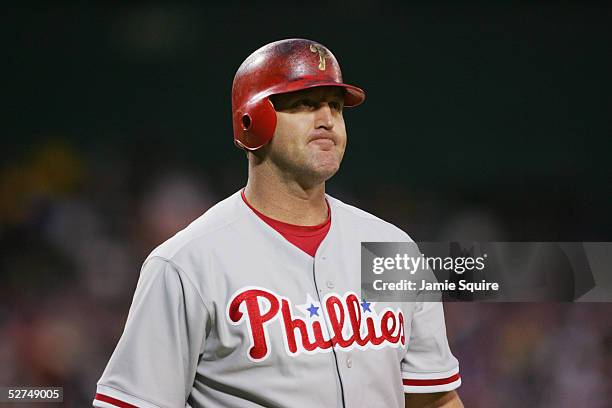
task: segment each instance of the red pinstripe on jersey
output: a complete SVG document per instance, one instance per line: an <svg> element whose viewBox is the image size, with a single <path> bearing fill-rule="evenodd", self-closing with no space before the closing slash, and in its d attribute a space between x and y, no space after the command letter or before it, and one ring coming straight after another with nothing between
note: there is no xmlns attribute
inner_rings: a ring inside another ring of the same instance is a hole
<svg viewBox="0 0 612 408"><path fill-rule="evenodd" d="M451 383L460 379L459 373L446 378L438 379L403 379L403 385L410 386L427 386L442 385Z"/></svg>
<svg viewBox="0 0 612 408"><path fill-rule="evenodd" d="M97 393L95 396L95 400L108 403L120 408L138 408L137 406L130 404L103 394Z"/></svg>

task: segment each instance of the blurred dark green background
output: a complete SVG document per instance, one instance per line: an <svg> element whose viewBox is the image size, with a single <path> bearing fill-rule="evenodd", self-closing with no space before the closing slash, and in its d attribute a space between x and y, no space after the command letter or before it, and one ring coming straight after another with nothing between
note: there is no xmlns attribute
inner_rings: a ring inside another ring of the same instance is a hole
<svg viewBox="0 0 612 408"><path fill-rule="evenodd" d="M501 4L473 3L461 6L450 3L408 5L402 2L347 1L296 3L267 2L245 3L231 1L213 6L161 3L127 5L117 2L22 8L5 16L5 70L8 62L8 114L3 126L3 163L20 160L39 140L62 139L82 150L119 149L151 169L171 163L193 167L206 176L224 174L224 185L219 177L209 177L222 196L244 185L246 166L244 158L231 144L230 89L234 72L247 54L267 42L288 37L307 37L326 44L340 60L345 80L363 87L369 93L366 105L346 113L350 141L343 168L330 184L330 192L346 193L375 212L381 200L404 196L413 203L406 214L383 210L385 216L409 229L411 222L399 218L430 216L430 229L419 228L419 238L432 239L442 219L467 207L485 208L508 222L510 240L601 240L609 237L610 169L610 8L596 4ZM523 219L519 230L511 226ZM429 215L435 205L438 215Z"/></svg>

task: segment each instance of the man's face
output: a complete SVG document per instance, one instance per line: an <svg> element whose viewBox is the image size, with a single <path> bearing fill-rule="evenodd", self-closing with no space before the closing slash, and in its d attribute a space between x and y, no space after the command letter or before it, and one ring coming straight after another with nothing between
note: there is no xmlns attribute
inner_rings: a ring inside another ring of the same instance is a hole
<svg viewBox="0 0 612 408"><path fill-rule="evenodd" d="M343 89L339 87L329 86L308 89L290 93L276 95L271 98L277 114L277 125L273 138L262 150L268 160L285 174L295 177L299 182L314 185L322 182L328 179L338 171L345 150L347 137L343 116L344 98Z"/></svg>

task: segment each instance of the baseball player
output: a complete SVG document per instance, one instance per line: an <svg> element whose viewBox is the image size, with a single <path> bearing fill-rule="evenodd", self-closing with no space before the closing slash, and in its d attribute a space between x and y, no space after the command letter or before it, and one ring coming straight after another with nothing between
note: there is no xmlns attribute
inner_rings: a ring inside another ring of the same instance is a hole
<svg viewBox="0 0 612 408"><path fill-rule="evenodd" d="M325 194L325 182L339 170L347 139L342 108L357 106L365 100L364 90L344 83L337 60L326 47L305 39L288 39L267 44L250 55L237 70L232 89L234 143L248 153L248 185L213 207L190 225L154 250L143 264L124 332L99 382L93 404L97 407L405 407L463 407L454 389L461 384L457 362L447 343L442 305L438 302L373 303L360 298L360 242L365 241L411 241L410 237L395 226Z"/></svg>

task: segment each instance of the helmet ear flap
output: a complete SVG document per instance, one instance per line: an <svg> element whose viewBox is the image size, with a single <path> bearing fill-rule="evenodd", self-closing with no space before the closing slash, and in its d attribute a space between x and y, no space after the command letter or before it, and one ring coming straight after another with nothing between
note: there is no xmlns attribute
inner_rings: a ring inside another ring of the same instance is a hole
<svg viewBox="0 0 612 408"><path fill-rule="evenodd" d="M258 149L268 143L271 139L275 131L277 120L275 109L267 96L263 98L246 104L242 109L235 110L233 120L234 124L235 142L241 148L252 151Z"/></svg>

